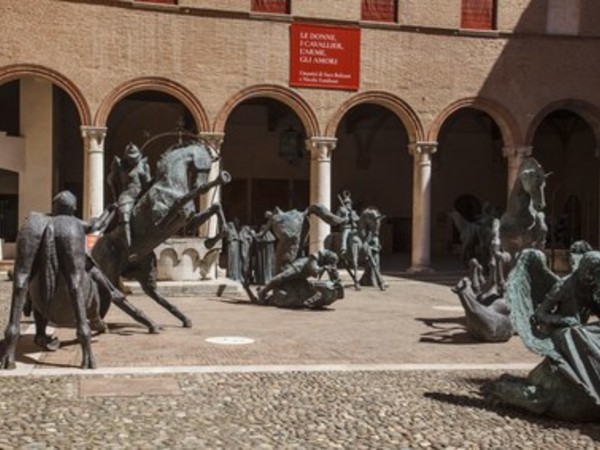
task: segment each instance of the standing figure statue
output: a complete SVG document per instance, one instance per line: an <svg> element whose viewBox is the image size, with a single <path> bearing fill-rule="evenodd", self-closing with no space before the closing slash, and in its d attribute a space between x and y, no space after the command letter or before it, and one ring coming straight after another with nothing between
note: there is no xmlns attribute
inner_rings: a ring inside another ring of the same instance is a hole
<svg viewBox="0 0 600 450"><path fill-rule="evenodd" d="M350 192L346 189L339 198L340 204L335 214L343 220L343 222L340 227L341 229L341 242L340 255L343 259L347 256L348 250L348 239L352 234L357 232L358 228L359 216L353 208L353 204Z"/></svg>
<svg viewBox="0 0 600 450"><path fill-rule="evenodd" d="M257 232L255 239L255 255L254 276L254 282L263 285L269 282L275 273L275 245L276 237L268 228Z"/></svg>
<svg viewBox="0 0 600 450"><path fill-rule="evenodd" d="M226 277L232 280L239 281L243 281L242 271L241 244L240 236L235 222L231 221L226 223L224 230L224 235L223 240L226 247L227 262L226 271Z"/></svg>
<svg viewBox="0 0 600 450"><path fill-rule="evenodd" d="M254 280L253 267L256 234L249 225L242 225L239 231L240 249L240 262L242 278L246 283L250 283Z"/></svg>
<svg viewBox="0 0 600 450"><path fill-rule="evenodd" d="M150 186L151 180L151 174L147 158L143 156L139 148L131 142L126 147L122 159L116 156L115 157L107 180L111 188L113 197L117 203L119 214L119 219L123 226L127 247L131 249L132 241L130 220L133 207L136 201L145 190ZM136 260L136 254L130 256L131 260Z"/></svg>

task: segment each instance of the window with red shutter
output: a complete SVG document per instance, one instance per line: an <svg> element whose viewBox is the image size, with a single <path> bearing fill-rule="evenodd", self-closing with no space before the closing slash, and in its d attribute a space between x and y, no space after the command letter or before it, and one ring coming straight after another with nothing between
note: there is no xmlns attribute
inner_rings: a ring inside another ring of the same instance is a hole
<svg viewBox="0 0 600 450"><path fill-rule="evenodd" d="M252 0L251 6L251 10L257 12L288 14L290 13L290 0Z"/></svg>
<svg viewBox="0 0 600 450"><path fill-rule="evenodd" d="M170 4L175 5L177 4L177 0L135 0L137 1L151 3Z"/></svg>
<svg viewBox="0 0 600 450"><path fill-rule="evenodd" d="M389 22L396 22L397 18L397 0L362 0L361 7L361 19L366 21Z"/></svg>
<svg viewBox="0 0 600 450"><path fill-rule="evenodd" d="M461 28L470 29L479 29L490 30L495 28L495 22L496 0L462 0Z"/></svg>

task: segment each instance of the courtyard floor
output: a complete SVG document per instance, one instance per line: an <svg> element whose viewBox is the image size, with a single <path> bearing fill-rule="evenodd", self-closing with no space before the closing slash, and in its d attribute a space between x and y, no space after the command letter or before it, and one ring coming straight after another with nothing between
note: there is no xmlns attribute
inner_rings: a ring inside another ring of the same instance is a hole
<svg viewBox="0 0 600 450"><path fill-rule="evenodd" d="M206 448L211 449L412 448L600 448L600 424L573 424L536 417L498 403L483 392L485 384L506 372L523 377L541 359L527 351L516 336L506 343L495 344L474 342L465 331L462 307L450 288L458 279L459 273L441 272L417 279L400 271L387 273L388 289L384 293L375 288L346 289L346 296L323 311L289 310L251 305L243 294L208 295L170 299L193 320L193 328L182 328L178 320L144 296L134 295L129 298L164 328L159 335L152 335L115 307L107 315L110 333L94 336L93 349L99 369L84 371L78 368L82 356L72 328L55 330L63 345L55 353L42 353L33 345L33 327L28 319L23 320L15 371L0 372L0 449L91 448ZM10 282L0 282L0 326L6 327L11 289Z"/></svg>

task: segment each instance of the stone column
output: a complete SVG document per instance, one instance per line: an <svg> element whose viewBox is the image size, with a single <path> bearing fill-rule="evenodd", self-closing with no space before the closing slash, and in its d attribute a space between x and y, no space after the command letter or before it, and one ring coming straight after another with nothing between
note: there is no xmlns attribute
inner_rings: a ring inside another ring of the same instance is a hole
<svg viewBox="0 0 600 450"><path fill-rule="evenodd" d="M313 137L305 141L311 156L310 171L310 204L318 204L324 205L327 209L331 209L331 153L337 143L337 138L329 137ZM324 239L330 231L327 224L315 216L310 216L310 225L309 250L312 253L323 248Z"/></svg>
<svg viewBox="0 0 600 450"><path fill-rule="evenodd" d="M211 151L215 155L220 155L221 151L221 146L224 140L224 133L208 132L202 132L198 134L202 140L210 147ZM221 187L219 186L213 188L206 193L200 196L200 208L203 209L207 208L214 203L221 201ZM218 220L216 216L212 216L205 224L200 227L200 237L211 237L216 235L218 231ZM221 159L214 162L209 173L208 181L216 179L221 171Z"/></svg>
<svg viewBox="0 0 600 450"><path fill-rule="evenodd" d="M409 145L409 151L413 157L413 189L412 234L411 266L409 272L426 272L432 270L430 266L431 249L431 155L437 151L437 142L416 142Z"/></svg>
<svg viewBox="0 0 600 450"><path fill-rule="evenodd" d="M81 130L84 144L84 172L83 176L84 182L83 190L84 194L83 203L83 218L88 219L93 217L97 217L104 211L104 144L107 128L103 127L81 126Z"/></svg>
<svg viewBox="0 0 600 450"><path fill-rule="evenodd" d="M20 80L20 130L24 140L24 171L19 173L19 224L23 223L25 217L32 211L49 212L51 208L51 202L53 190L53 130L52 83L38 78L25 77Z"/></svg>
<svg viewBox="0 0 600 450"><path fill-rule="evenodd" d="M503 155L507 158L508 172L508 192L507 197L509 196L518 174L518 171L522 163L525 158L531 156L532 152L532 146L521 146L519 147L503 147Z"/></svg>

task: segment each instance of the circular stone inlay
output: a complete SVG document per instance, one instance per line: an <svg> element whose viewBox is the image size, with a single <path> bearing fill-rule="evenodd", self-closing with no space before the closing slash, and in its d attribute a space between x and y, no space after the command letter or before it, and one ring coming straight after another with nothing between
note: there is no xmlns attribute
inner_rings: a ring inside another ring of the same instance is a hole
<svg viewBox="0 0 600 450"><path fill-rule="evenodd" d="M245 337L233 336L223 336L221 337L211 337L206 339L206 343L207 342L215 344L228 345L242 345L254 343L254 339L249 338Z"/></svg>

